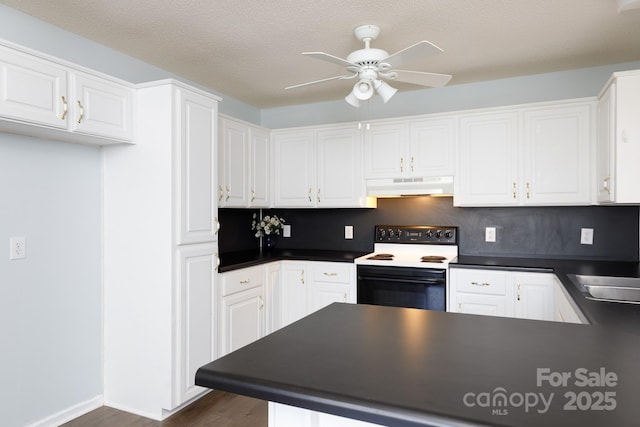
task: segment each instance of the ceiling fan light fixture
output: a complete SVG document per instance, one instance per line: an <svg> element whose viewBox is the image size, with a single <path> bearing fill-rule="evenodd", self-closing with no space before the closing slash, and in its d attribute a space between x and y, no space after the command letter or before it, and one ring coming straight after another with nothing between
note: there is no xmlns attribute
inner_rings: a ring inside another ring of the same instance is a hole
<svg viewBox="0 0 640 427"><path fill-rule="evenodd" d="M397 91L397 89L392 87L382 80L376 79L373 83L376 91L383 101L383 103L387 103L394 95Z"/></svg>
<svg viewBox="0 0 640 427"><path fill-rule="evenodd" d="M362 79L356 83L353 88L352 93L357 99L362 101L370 99L374 95L374 90L373 86L370 80Z"/></svg>
<svg viewBox="0 0 640 427"><path fill-rule="evenodd" d="M345 98L346 102L353 106L354 107L359 108L360 106L360 101L354 94L352 90Z"/></svg>

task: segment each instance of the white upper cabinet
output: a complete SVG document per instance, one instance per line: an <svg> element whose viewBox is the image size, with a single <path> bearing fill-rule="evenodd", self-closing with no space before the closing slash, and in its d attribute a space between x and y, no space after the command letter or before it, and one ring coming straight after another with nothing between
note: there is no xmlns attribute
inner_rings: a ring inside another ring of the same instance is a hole
<svg viewBox="0 0 640 427"><path fill-rule="evenodd" d="M516 143L518 135L518 118L516 113L510 112L500 112L498 113L487 113L462 117L459 126L459 162L454 199L454 205L474 205L479 206L496 204L503 205L513 205L518 203L517 191L518 177L518 147Z"/></svg>
<svg viewBox="0 0 640 427"><path fill-rule="evenodd" d="M597 123L598 127L596 168L597 196L599 203L640 204L640 169L638 165L640 154L640 70L618 73L614 73L600 95L598 102Z"/></svg>
<svg viewBox="0 0 640 427"><path fill-rule="evenodd" d="M368 129L364 130L365 140L364 150L365 160L365 178L395 178L402 177L407 169L406 148L409 133L407 122L377 122L367 125Z"/></svg>
<svg viewBox="0 0 640 427"><path fill-rule="evenodd" d="M37 136L82 143L103 144L122 142L131 142L133 138L133 124L134 90L132 86L98 74L80 70L41 56L0 45L0 118L6 119L0 123L1 129Z"/></svg>
<svg viewBox="0 0 640 427"><path fill-rule="evenodd" d="M458 167L454 206L510 206L533 205L589 205L591 201L591 158L593 127L592 121L594 101L577 101L569 103L555 103L542 106L493 111L461 116L459 126Z"/></svg>
<svg viewBox="0 0 640 427"><path fill-rule="evenodd" d="M274 171L275 199L273 204L277 207L367 207L373 202L365 197L364 181L362 177L362 155L361 134L357 127L349 125L278 131L273 133L274 154L275 158Z"/></svg>
<svg viewBox="0 0 640 427"><path fill-rule="evenodd" d="M297 131L290 133L274 133L273 137L274 151L274 181L275 193L274 206L279 207L313 207L315 203L314 193L315 181L314 133L310 130L305 131Z"/></svg>
<svg viewBox="0 0 640 427"><path fill-rule="evenodd" d="M354 207L360 205L360 199L363 195L364 191L361 168L362 164L361 146L361 136L358 128L350 127L321 130L316 133L316 184L315 199L317 207Z"/></svg>
<svg viewBox="0 0 640 427"><path fill-rule="evenodd" d="M570 105L552 106L524 111L523 160L524 167L520 187L520 198L522 203L542 205L587 204L591 203L591 175L592 117L593 102Z"/></svg>
<svg viewBox="0 0 640 427"><path fill-rule="evenodd" d="M70 100L67 91L68 69L64 67L43 59L2 46L0 46L0 115L6 118L63 129L67 129L67 119Z"/></svg>
<svg viewBox="0 0 640 427"><path fill-rule="evenodd" d="M217 202L214 191L217 155L216 151L217 125L217 100L188 90L178 89L176 93L176 100L179 104L179 121L180 125L178 183L180 189L178 196L180 209L178 221L180 228L177 238L177 244L183 244L216 241L219 224L217 220Z"/></svg>
<svg viewBox="0 0 640 427"><path fill-rule="evenodd" d="M419 119L411 121L410 126L409 153L409 173L414 176L446 176L455 174L455 122L453 118L434 118L432 119Z"/></svg>
<svg viewBox="0 0 640 427"><path fill-rule="evenodd" d="M453 175L455 171L454 153L455 141L455 120L451 117L415 118L410 120L396 121L379 121L371 122L364 131L365 139L365 179L402 178Z"/></svg>
<svg viewBox="0 0 640 427"><path fill-rule="evenodd" d="M219 177L218 198L220 206L227 207L268 207L270 203L270 190L269 167L271 159L270 150L270 135L267 130L253 126L247 123L225 117L220 119L220 141L221 161Z"/></svg>
<svg viewBox="0 0 640 427"><path fill-rule="evenodd" d="M126 141L132 140L133 136L132 120L133 92L130 88L84 73L77 72L71 75L74 86L74 95L71 99L74 113L69 118L72 130L78 132Z"/></svg>

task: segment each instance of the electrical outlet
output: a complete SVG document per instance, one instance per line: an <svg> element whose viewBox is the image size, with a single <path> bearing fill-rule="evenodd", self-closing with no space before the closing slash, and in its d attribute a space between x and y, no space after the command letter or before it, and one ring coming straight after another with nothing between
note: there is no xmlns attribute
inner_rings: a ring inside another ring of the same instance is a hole
<svg viewBox="0 0 640 427"><path fill-rule="evenodd" d="M9 259L11 260L24 259L26 256L26 241L24 236L16 236L10 238L10 255Z"/></svg>
<svg viewBox="0 0 640 427"><path fill-rule="evenodd" d="M290 237L291 237L291 225L288 224L283 226L283 237L287 238Z"/></svg>
<svg viewBox="0 0 640 427"><path fill-rule="evenodd" d="M347 239L353 239L353 226L349 225L346 225L344 228L344 238Z"/></svg>
<svg viewBox="0 0 640 427"><path fill-rule="evenodd" d="M593 245L594 231L592 228L582 228L581 231L581 238L580 243L582 244L589 245Z"/></svg>
<svg viewBox="0 0 640 427"><path fill-rule="evenodd" d="M485 230L485 242L496 242L496 227L486 227Z"/></svg>

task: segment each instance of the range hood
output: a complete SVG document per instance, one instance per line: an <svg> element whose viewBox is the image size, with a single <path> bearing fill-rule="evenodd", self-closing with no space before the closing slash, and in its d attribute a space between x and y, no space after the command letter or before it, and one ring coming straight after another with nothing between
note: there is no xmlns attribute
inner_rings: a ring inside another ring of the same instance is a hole
<svg viewBox="0 0 640 427"><path fill-rule="evenodd" d="M366 188L368 196L381 197L393 197L415 195L453 195L453 176L444 176L440 177L425 177L403 178L370 179L366 180Z"/></svg>

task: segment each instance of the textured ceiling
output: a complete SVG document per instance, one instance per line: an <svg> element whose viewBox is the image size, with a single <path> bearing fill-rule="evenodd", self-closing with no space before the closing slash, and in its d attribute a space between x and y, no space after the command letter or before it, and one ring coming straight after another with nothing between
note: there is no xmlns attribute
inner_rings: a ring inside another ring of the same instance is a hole
<svg viewBox="0 0 640 427"><path fill-rule="evenodd" d="M159 67L259 108L341 99L350 91L353 81L334 81L303 88L285 91L285 86L345 74L340 66L300 55L304 51L322 51L344 58L352 51L364 47L353 35L352 28L364 24L377 24L383 31L371 45L391 53L422 40L428 40L442 48L444 53L412 64L409 69L454 75L449 85L640 60L640 9L619 13L615 0L233 0L0 0L3 4ZM422 89L418 86L393 84L403 90Z"/></svg>

